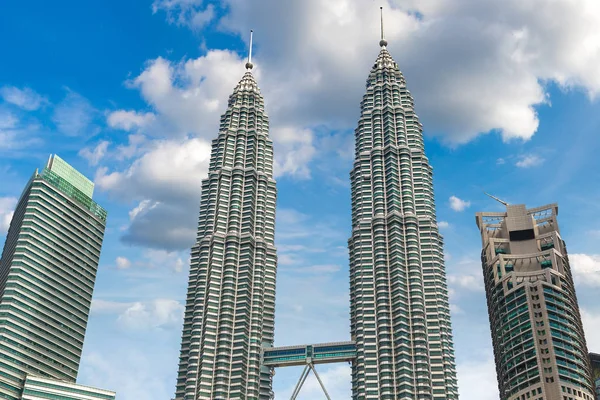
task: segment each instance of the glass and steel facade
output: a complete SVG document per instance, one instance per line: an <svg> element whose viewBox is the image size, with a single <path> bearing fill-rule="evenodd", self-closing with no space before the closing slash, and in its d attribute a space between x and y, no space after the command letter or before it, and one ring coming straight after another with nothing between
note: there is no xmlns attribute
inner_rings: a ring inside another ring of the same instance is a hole
<svg viewBox="0 0 600 400"><path fill-rule="evenodd" d="M93 198L94 183L88 179L86 177L63 160L57 155L53 155L49 160L46 168L66 181L76 189L89 198Z"/></svg>
<svg viewBox="0 0 600 400"><path fill-rule="evenodd" d="M355 161L351 174L352 212L352 235L349 241L350 263L351 335L356 345L356 358L352 370L353 399L457 399L458 395L449 305L443 253L443 239L437 227L432 180L432 170L424 151L422 127L415 112L413 99L407 88L405 79L382 40L382 47L367 79L366 92L361 103L361 116L355 132Z"/></svg>
<svg viewBox="0 0 600 400"><path fill-rule="evenodd" d="M208 177L203 180L197 239L191 253L191 262L177 384L176 400L217 399L271 399L272 368L261 366L262 347L272 347L274 332L275 288L277 256L274 244L276 185L273 175L273 146L268 134L269 126L263 99L253 75L247 71L229 98L228 108L221 118L219 134L213 141Z"/></svg>
<svg viewBox="0 0 600 400"><path fill-rule="evenodd" d="M115 392L76 384L72 383L48 379L36 376L28 375L25 381L23 393L21 400L115 400L116 396Z"/></svg>
<svg viewBox="0 0 600 400"><path fill-rule="evenodd" d="M500 396L501 400L595 400L595 394L592 385L591 370L565 242L561 238L557 221L558 207L554 204L529 210L523 205L507 205L507 212L487 212L477 213L476 220L482 236L482 263Z"/></svg>
<svg viewBox="0 0 600 400"><path fill-rule="evenodd" d="M55 156L51 156L48 166L39 174L37 170L27 185L17 205L10 225L0 263L0 399L19 400L27 374L73 382L76 380L103 238L107 212L77 187L90 188L78 178L74 183L69 179L79 173L62 161L60 171L56 172L50 166L57 165Z"/></svg>

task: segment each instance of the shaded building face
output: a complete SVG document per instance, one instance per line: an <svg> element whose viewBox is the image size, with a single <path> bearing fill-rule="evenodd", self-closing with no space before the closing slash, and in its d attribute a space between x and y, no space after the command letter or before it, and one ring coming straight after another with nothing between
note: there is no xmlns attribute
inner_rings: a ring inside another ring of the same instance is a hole
<svg viewBox="0 0 600 400"><path fill-rule="evenodd" d="M532 399L536 400L561 399L593 400L595 395L592 386L590 364L587 357L587 350L565 243L560 236L557 219L558 208L556 204L527 210L524 205L507 205L507 212L487 212L477 213L476 220L482 236L482 263L500 395L502 400Z"/></svg>

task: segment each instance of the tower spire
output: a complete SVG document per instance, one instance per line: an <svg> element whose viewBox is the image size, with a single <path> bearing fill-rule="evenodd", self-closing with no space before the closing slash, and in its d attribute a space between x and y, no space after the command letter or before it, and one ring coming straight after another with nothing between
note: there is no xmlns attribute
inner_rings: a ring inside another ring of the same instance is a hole
<svg viewBox="0 0 600 400"><path fill-rule="evenodd" d="M384 36L383 14L383 8L381 5L380 9L381 19L381 39L379 43L381 47L386 47L388 43Z"/></svg>
<svg viewBox="0 0 600 400"><path fill-rule="evenodd" d="M252 61L252 57L253 37L253 30L251 30L250 33L250 40L249 49L248 60L245 66L247 70L251 70L253 67Z"/></svg>

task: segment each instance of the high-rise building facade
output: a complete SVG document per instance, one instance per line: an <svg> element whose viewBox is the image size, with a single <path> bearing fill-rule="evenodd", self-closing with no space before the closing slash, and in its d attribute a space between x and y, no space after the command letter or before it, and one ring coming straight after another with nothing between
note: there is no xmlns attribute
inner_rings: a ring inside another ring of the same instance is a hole
<svg viewBox="0 0 600 400"><path fill-rule="evenodd" d="M273 178L273 146L268 134L269 126L262 95L251 71L253 65L249 62L245 74L230 96L227 110L221 117L219 135L213 141L208 177L203 180L197 239L191 253L191 262L176 392L176 400L216 399L245 399L249 400L270 399L272 395L272 382L271 369L261 366L261 348L273 346L274 334L275 287L277 257L274 241L276 195L276 184Z"/></svg>
<svg viewBox="0 0 600 400"><path fill-rule="evenodd" d="M74 383L77 376L103 238L107 214L105 210L92 200L94 184L57 156L51 156L46 167L41 173L35 172L22 193L10 225L0 263L0 398L16 400L21 398L26 376L30 375L60 380Z"/></svg>
<svg viewBox="0 0 600 400"><path fill-rule="evenodd" d="M596 397L596 400L600 400L600 354L594 353L590 353L589 356L590 362L591 364L592 378L594 385Z"/></svg>
<svg viewBox="0 0 600 400"><path fill-rule="evenodd" d="M444 265L443 240L437 225L432 180L432 170L424 151L422 127L414 110L413 98L407 88L405 78L389 52L382 32L381 49L367 79L366 92L361 103L361 116L355 132L355 160L351 175L352 211L352 234L349 240L350 264L351 335L356 344L357 355L352 370L353 399L440 399L457 399L458 395L448 295Z"/></svg>
<svg viewBox="0 0 600 400"><path fill-rule="evenodd" d="M565 242L561 237L557 220L558 208L556 203L538 208L526 209L525 205L506 205L506 212L481 212L476 214L476 221L481 233L483 248L481 256L500 396L501 400L595 400L592 384L590 364Z"/></svg>

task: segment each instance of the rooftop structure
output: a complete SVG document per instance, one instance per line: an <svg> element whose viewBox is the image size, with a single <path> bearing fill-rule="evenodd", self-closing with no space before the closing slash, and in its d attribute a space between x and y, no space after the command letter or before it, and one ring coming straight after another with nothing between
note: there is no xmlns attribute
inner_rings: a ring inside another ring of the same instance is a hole
<svg viewBox="0 0 600 400"><path fill-rule="evenodd" d="M55 174L68 182L75 188L79 190L83 194L90 198L93 196L94 188L94 183L78 171L63 160L57 155L51 155L48 161L46 168Z"/></svg>

